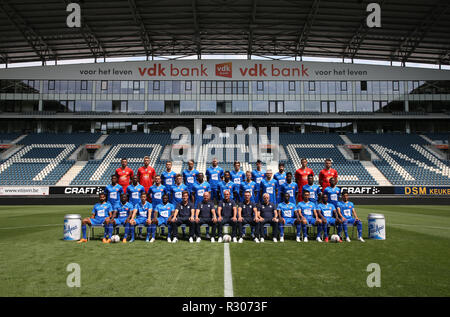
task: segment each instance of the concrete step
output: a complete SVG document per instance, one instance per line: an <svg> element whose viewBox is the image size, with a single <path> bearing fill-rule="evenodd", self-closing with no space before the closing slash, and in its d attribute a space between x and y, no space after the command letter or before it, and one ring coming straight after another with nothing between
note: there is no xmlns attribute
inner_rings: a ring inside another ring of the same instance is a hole
<svg viewBox="0 0 450 317"><path fill-rule="evenodd" d="M361 163L365 168L367 171L375 180L380 186L392 186L392 184L376 167L372 162L368 161L361 161Z"/></svg>
<svg viewBox="0 0 450 317"><path fill-rule="evenodd" d="M57 183L56 186L69 186L72 181L81 171L86 165L88 161L77 161L67 172Z"/></svg>
<svg viewBox="0 0 450 317"><path fill-rule="evenodd" d="M345 143L346 144L353 144L353 143L346 135L342 134L339 135L341 138Z"/></svg>

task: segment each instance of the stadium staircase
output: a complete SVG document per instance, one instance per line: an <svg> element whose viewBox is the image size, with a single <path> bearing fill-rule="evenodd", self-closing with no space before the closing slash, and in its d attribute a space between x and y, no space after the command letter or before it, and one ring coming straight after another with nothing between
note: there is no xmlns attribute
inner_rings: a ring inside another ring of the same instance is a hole
<svg viewBox="0 0 450 317"><path fill-rule="evenodd" d="M77 161L67 172L56 184L56 186L69 186L70 184L86 165L89 162L85 161Z"/></svg>

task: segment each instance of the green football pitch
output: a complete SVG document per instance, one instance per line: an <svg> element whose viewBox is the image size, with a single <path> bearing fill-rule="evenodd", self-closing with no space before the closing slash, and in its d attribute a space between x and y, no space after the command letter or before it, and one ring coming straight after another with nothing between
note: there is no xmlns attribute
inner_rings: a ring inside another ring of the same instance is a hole
<svg viewBox="0 0 450 317"><path fill-rule="evenodd" d="M293 240L293 233L286 233L287 242L274 244L270 239L261 245L247 239L243 244L229 243L233 296L450 296L450 206L357 206L357 213L364 222L363 235L367 243L362 243L354 239L349 243L319 243L313 240L307 243L298 243ZM63 241L63 218L65 214L76 212L88 217L91 206L0 206L0 296L224 296L224 245L203 240L200 244L181 241L176 244L170 244L160 237L153 245L139 240L132 244L103 244L98 238L81 245L74 242ZM367 240L367 215L374 212L385 214L387 226L385 241ZM81 286L73 288L67 287L67 265L76 262L81 268ZM369 288L366 281L369 275L367 268L370 263L377 263L380 267L381 286Z"/></svg>

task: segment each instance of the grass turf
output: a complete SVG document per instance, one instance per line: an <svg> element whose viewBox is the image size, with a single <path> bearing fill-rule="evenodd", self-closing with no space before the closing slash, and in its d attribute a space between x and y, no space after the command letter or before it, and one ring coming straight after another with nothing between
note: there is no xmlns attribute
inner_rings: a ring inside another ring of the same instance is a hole
<svg viewBox="0 0 450 317"><path fill-rule="evenodd" d="M0 296L223 296L223 245L203 241L199 244L190 244L184 240L172 245L161 239L150 245L142 241L137 241L133 244L116 244L104 245L97 239L82 245L62 240L63 215L70 213L89 214L90 206L0 206ZM383 213L386 217L387 227L387 241L368 240L363 244L355 239L350 243L328 244L311 241L307 243L296 243L286 231L287 242L275 244L269 240L261 245L247 240L242 244L230 244L234 294L238 296L450 296L450 206L358 206L357 211L364 224L364 238L367 234L367 214L373 212ZM81 268L81 288L66 287L66 268L69 263L78 263ZM381 288L367 288L366 279L369 274L366 270L368 263L378 263L381 268Z"/></svg>

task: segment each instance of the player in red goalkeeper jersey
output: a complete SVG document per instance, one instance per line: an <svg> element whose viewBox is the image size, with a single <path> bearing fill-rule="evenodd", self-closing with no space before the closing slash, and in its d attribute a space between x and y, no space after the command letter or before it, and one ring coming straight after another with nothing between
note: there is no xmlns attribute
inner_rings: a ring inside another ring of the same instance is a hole
<svg viewBox="0 0 450 317"><path fill-rule="evenodd" d="M117 168L115 172L115 173L118 178L118 184L122 186L125 194L127 189L127 188L134 174L133 170L131 168L127 167L127 159L122 157L121 162L121 167Z"/></svg>
<svg viewBox="0 0 450 317"><path fill-rule="evenodd" d="M331 168L332 163L331 159L326 159L325 162L325 168L319 172L319 183L322 188L322 192L328 187L330 186L330 181L329 183L330 178L334 178L337 184L338 174L336 170Z"/></svg>
<svg viewBox="0 0 450 317"><path fill-rule="evenodd" d="M297 183L298 187L298 190L297 201L302 201L302 189L304 185L308 184L308 178L309 174L314 176L314 174L313 170L307 167L307 162L306 158L302 158L301 161L301 166L295 173L295 179Z"/></svg>
<svg viewBox="0 0 450 317"><path fill-rule="evenodd" d="M149 166L150 160L151 159L147 156L145 157L144 158L144 165L138 169L137 176L138 174L139 180L139 184L143 186L144 187L147 194L149 190L153 183L154 178L156 175L155 169L153 167Z"/></svg>

